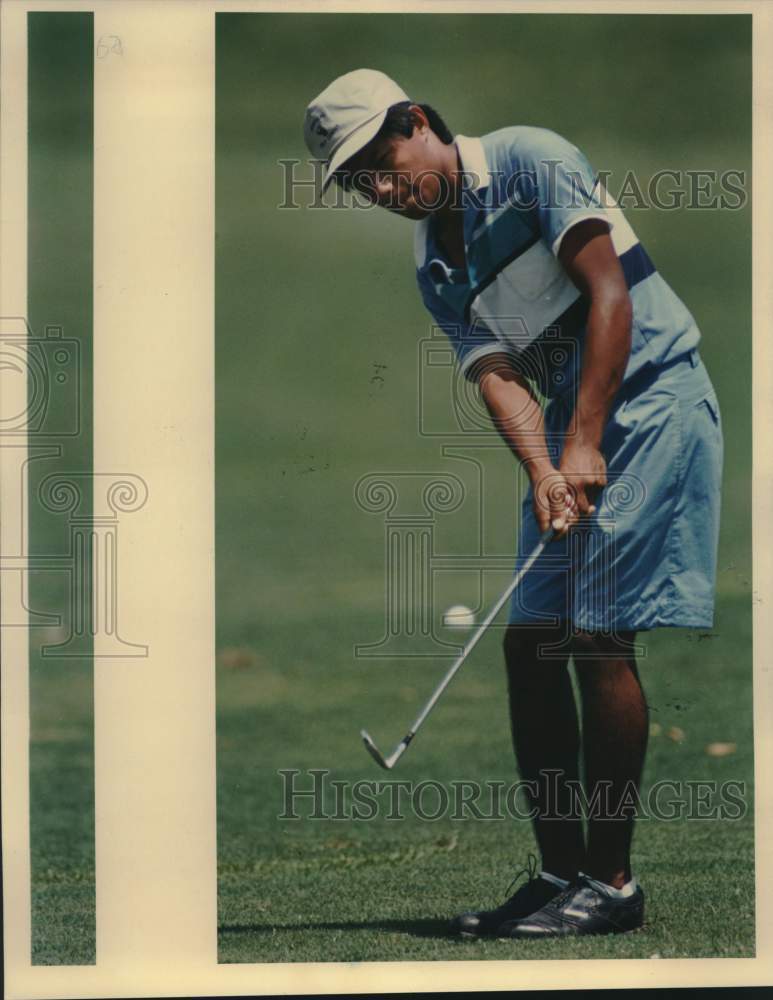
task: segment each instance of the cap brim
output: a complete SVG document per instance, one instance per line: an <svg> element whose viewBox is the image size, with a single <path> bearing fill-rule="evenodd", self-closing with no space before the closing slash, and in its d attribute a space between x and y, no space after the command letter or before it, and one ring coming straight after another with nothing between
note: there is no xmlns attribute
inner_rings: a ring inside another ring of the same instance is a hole
<svg viewBox="0 0 773 1000"><path fill-rule="evenodd" d="M326 168L322 184L323 193L333 180L336 172L346 161L362 149L378 132L385 119L388 109L388 107L358 127L352 134L345 139L332 156Z"/></svg>

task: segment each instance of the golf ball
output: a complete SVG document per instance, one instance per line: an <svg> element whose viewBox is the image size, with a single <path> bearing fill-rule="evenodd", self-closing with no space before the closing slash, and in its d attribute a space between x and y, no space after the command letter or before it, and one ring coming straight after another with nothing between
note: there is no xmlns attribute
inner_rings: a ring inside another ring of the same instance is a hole
<svg viewBox="0 0 773 1000"><path fill-rule="evenodd" d="M445 625L450 627L461 628L470 628L474 623L474 616L472 611L467 607L463 605L454 605L445 611L443 619Z"/></svg>

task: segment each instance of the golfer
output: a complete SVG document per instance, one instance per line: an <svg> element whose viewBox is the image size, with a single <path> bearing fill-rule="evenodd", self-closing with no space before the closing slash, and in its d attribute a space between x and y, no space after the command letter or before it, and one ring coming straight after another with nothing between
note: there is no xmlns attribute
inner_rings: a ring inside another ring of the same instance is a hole
<svg viewBox="0 0 773 1000"><path fill-rule="evenodd" d="M634 931L644 923L644 893L631 867L633 816L649 733L648 711L634 656L636 632L667 626L709 628L713 622L723 443L717 396L698 352L700 333L690 312L667 284L582 153L571 142L544 128L508 126L478 138L453 135L433 107L415 102L392 80L376 70L360 69L337 78L306 108L305 139L312 156L324 162L324 178L415 222L415 273L424 305L455 348L459 375L475 382L493 422L529 476L519 530L518 559L522 560L551 526L555 534L511 600L504 645L514 748L520 776L528 790L541 866L531 865L528 880L497 909L462 913L451 924L460 935L532 938ZM581 697L582 747L568 663L572 658ZM584 757L584 786L579 785L579 751Z"/></svg>

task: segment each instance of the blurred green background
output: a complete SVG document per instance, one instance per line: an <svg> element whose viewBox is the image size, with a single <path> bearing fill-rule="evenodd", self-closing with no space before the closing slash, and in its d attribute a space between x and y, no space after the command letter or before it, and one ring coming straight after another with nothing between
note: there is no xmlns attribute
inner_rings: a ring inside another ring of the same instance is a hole
<svg viewBox="0 0 773 1000"><path fill-rule="evenodd" d="M306 160L301 128L306 104L335 76L358 67L377 67L395 78L415 100L434 104L455 132L476 136L508 124L545 125L579 145L597 170L610 170L613 195L631 169L643 187L657 170L746 170L748 192L751 160L751 20L748 16L362 15L219 14L217 18L216 301L216 419L220 961L305 961L373 959L747 955L753 953L752 682L750 520L751 211L628 209L627 216L661 272L692 310L703 333L702 354L715 383L723 412L726 457L716 619L710 635L681 629L649 633L641 666L654 724L643 788L662 778L744 780L749 813L739 822L641 822L634 845L634 868L649 895L648 930L627 939L535 943L516 951L504 942L460 943L445 937L445 920L457 910L500 901L510 877L533 845L528 824L469 821L277 821L283 803L279 768L327 768L331 779L383 778L361 747L357 730L367 725L380 745L392 747L451 661L444 657L362 660L352 649L384 635L384 518L356 505L353 486L367 472L448 472L464 480L466 496L457 513L437 517L436 550L445 555L514 552L518 490L515 462L502 445L477 454L486 488L476 507L477 468L441 454L442 439L419 435L419 345L431 326L415 288L411 223L383 211L312 209L309 189L298 192L299 210L283 210L283 160ZM400 766L399 779L515 779L504 693L500 628L491 628ZM481 593L474 573L440 573L432 613L439 636L453 640L439 619L452 602L488 607L508 576L491 572ZM451 408L447 381L426 387L424 404L436 426L446 422ZM736 753L710 758L704 746L715 740L735 742ZM296 176L309 180L312 169L302 163Z"/></svg>

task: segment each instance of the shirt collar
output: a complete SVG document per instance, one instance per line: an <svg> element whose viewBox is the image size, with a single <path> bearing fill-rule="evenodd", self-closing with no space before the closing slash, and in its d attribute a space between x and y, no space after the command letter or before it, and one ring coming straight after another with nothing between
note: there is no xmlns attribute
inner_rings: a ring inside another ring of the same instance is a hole
<svg viewBox="0 0 773 1000"><path fill-rule="evenodd" d="M465 188L476 191L481 190L490 184L490 174L483 144L481 138L458 135L454 139L464 175ZM430 262L428 258L430 250L429 241L431 216L420 220L416 223L414 238L414 250L416 266L421 269Z"/></svg>
<svg viewBox="0 0 773 1000"><path fill-rule="evenodd" d="M490 179L490 174L483 144L480 138L457 135L455 141L461 162L464 175L465 187L475 190L479 190L488 186Z"/></svg>

